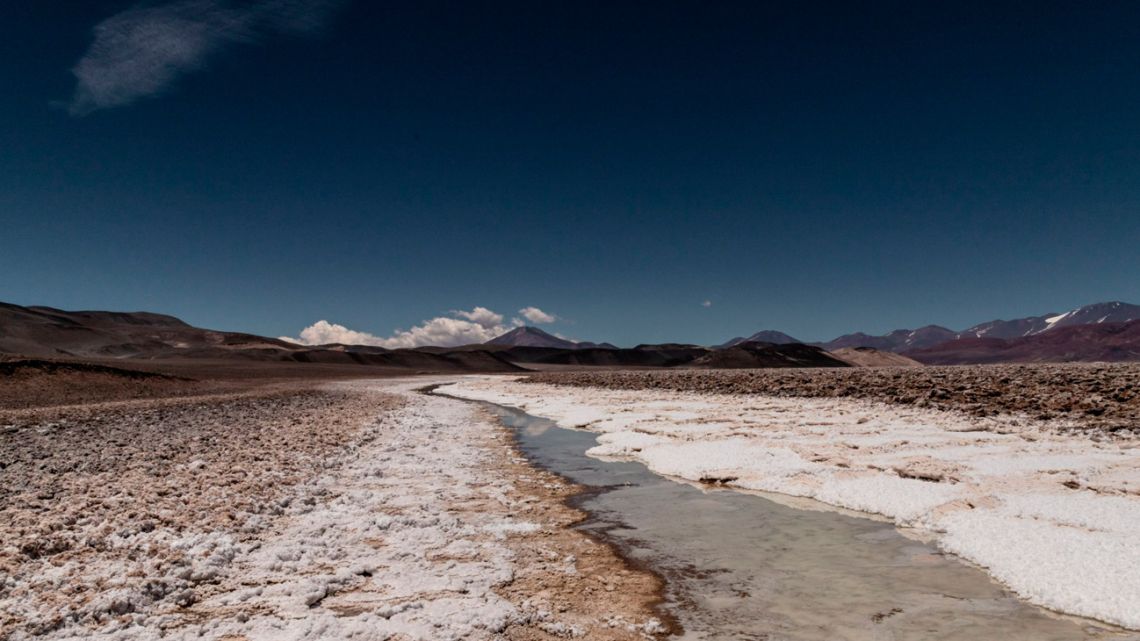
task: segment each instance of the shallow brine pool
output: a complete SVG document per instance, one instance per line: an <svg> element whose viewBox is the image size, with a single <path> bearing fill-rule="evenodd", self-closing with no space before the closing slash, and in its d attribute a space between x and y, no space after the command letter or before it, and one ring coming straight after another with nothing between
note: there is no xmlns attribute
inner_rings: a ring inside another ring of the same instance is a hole
<svg viewBox="0 0 1140 641"><path fill-rule="evenodd" d="M550 421L509 408L482 403L517 433L521 450L533 462L595 491L577 497L574 503L592 516L580 527L619 547L628 558L653 568L666 580L666 608L685 629L680 639L833 641L846 640L1019 640L1032 641L1092 639L1140 641L1140 634L1119 631L1098 623L1061 616L1020 601L982 571L903 534L891 524L827 510L794 508L761 496L694 486L657 476L638 463L600 461L583 453L596 444L593 433L560 428Z"/></svg>

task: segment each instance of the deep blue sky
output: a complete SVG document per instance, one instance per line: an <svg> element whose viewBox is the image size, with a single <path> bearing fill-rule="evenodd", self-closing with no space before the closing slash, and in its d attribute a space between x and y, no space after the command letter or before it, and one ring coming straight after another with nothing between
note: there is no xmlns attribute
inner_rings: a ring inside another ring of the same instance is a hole
<svg viewBox="0 0 1140 641"><path fill-rule="evenodd" d="M308 35L266 33L220 51L157 95L76 116L65 109L77 85L71 71L92 44L94 25L135 5L130 2L42 2L8 6L0 26L0 300L22 304L168 312L201 326L290 336L320 318L380 335L453 310L484 306L506 314L530 304L567 319L553 328L574 337L625 344L671 340L711 343L764 328L780 329L806 340L937 323L956 328L997 317L1025 316L1103 300L1140 301L1140 4L1136 3L862 3L351 2Z"/></svg>

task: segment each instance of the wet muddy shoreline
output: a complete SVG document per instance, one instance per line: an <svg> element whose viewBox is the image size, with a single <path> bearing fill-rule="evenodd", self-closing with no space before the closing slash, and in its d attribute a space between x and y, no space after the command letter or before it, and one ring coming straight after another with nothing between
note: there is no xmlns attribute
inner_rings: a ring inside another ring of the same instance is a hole
<svg viewBox="0 0 1140 641"><path fill-rule="evenodd" d="M622 485L594 485L577 482L563 472L545 465L538 461L527 451L518 426L511 423L511 417L519 415L533 419L522 412L490 403L467 400L436 391L440 384L435 384L418 389L419 393L435 395L478 406L490 416L491 420L502 426L514 453L531 467L555 476L572 489L560 500L563 505L577 513L578 519L569 526L582 533L598 544L607 547L629 572L650 576L656 584L654 596L645 605L661 623L660 637L673 638L683 635L685 631L678 618L667 608L666 579L647 562L630 555L627 547L622 540L607 534L610 529L622 528L622 524L600 519L586 507L590 500L607 492L617 489Z"/></svg>

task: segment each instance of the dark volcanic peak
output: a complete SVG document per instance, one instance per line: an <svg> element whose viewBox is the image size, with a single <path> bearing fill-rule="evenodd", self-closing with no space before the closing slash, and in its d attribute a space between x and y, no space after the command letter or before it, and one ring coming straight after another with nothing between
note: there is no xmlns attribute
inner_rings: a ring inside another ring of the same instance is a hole
<svg viewBox="0 0 1140 641"><path fill-rule="evenodd" d="M564 349L578 349L580 344L554 336L538 328L530 326L519 327L486 342L485 345L493 345L515 347L548 347Z"/></svg>
<svg viewBox="0 0 1140 641"><path fill-rule="evenodd" d="M1088 324L1121 323L1140 319L1140 306L1117 301L1113 301L1082 306L1061 314L1051 313L1043 315L1010 320L996 320L974 326L960 333L960 338L998 338L1003 339L1030 336L1066 327Z"/></svg>
<svg viewBox="0 0 1140 641"><path fill-rule="evenodd" d="M761 330L748 337L736 337L714 348L720 349L727 348L747 342L756 342L776 344L789 344L800 343L803 342L782 332L773 330Z"/></svg>

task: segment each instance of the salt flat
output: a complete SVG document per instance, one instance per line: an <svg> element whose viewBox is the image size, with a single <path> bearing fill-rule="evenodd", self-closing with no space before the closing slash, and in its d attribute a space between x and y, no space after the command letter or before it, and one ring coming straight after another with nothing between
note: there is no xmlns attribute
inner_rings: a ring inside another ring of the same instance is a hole
<svg viewBox="0 0 1140 641"><path fill-rule="evenodd" d="M964 413L892 405L847 398L789 398L644 389L629 390L519 382L516 377L470 377L440 390L459 397L489 401L599 433L592 456L638 460L660 474L730 487L808 497L830 505L881 515L904 527L933 536L942 548L977 564L1029 601L1064 613L1088 617L1130 628L1140 628L1140 547L1134 536L1140 529L1140 452L1135 439L1093 439L1078 433L1062 433L1018 415L972 416Z"/></svg>
<svg viewBox="0 0 1140 641"><path fill-rule="evenodd" d="M192 400L107 413L91 410L71 418L39 422L31 415L0 433L4 465L0 469L0 639L227 639L231 641L329 639L548 639L571 636L621 640L645 638L666 629L649 610L660 584L651 574L631 570L608 548L567 527L581 516L561 503L575 488L518 460L507 431L469 403L418 393L431 379L413 378L326 384L321 389L228 399Z"/></svg>

